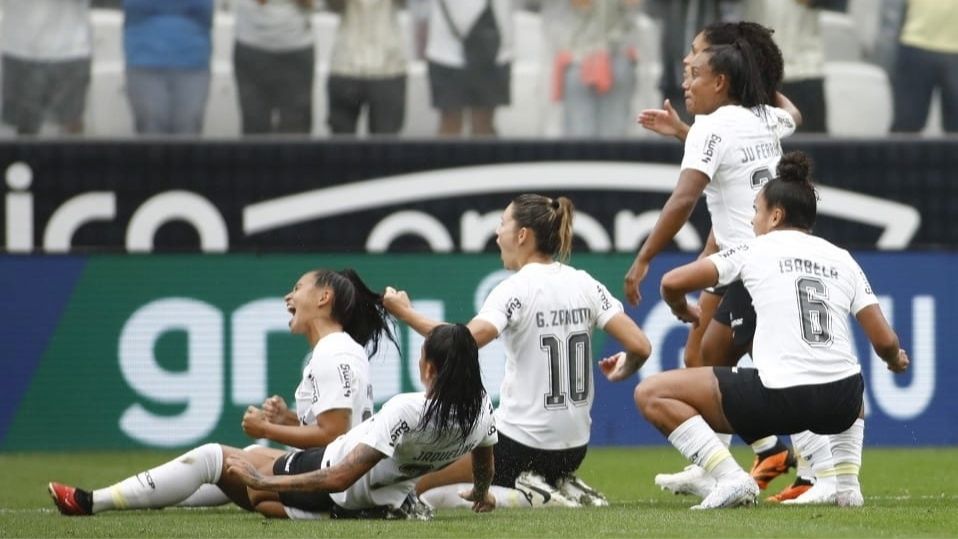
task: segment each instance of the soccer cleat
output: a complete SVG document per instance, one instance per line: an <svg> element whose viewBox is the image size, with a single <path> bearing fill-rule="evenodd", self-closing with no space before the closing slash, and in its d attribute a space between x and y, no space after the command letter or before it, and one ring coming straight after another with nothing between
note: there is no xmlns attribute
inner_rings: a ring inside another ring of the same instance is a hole
<svg viewBox="0 0 958 539"><path fill-rule="evenodd" d="M657 474L654 479L655 484L662 489L677 495L692 495L705 499L714 488L716 484L715 480L700 466L693 464L685 467L683 471L671 474Z"/></svg>
<svg viewBox="0 0 958 539"><path fill-rule="evenodd" d="M796 460L791 450L787 449L763 458L756 455L750 474L761 490L766 489L769 483L778 476L787 473L789 469L796 465Z"/></svg>
<svg viewBox="0 0 958 539"><path fill-rule="evenodd" d="M829 478L819 479L810 489L793 499L783 501L782 503L788 505L807 505L836 504L836 482L833 476Z"/></svg>
<svg viewBox="0 0 958 539"><path fill-rule="evenodd" d="M583 506L590 506L601 507L610 506L607 498L601 493L588 485L574 474L569 476L559 479L557 483L558 491L567 498L572 500L576 500Z"/></svg>
<svg viewBox="0 0 958 539"><path fill-rule="evenodd" d="M857 490L852 490L840 491L836 493L835 500L836 504L840 507L850 507L855 508L864 506L864 500L861 491L856 489Z"/></svg>
<svg viewBox="0 0 958 539"><path fill-rule="evenodd" d="M778 503L797 498L812 487L813 483L805 478L797 477L795 481L777 494L767 497L765 501L773 503Z"/></svg>
<svg viewBox="0 0 958 539"><path fill-rule="evenodd" d="M518 476L515 483L515 489L522 493L533 507L582 507L579 501L567 497L555 487L548 483L543 476L531 471L525 471Z"/></svg>
<svg viewBox="0 0 958 539"><path fill-rule="evenodd" d="M743 473L736 479L717 482L715 487L701 503L690 508L694 510L699 510L723 508L729 508L746 505L751 505L755 503L760 489L751 477Z"/></svg>
<svg viewBox="0 0 958 539"><path fill-rule="evenodd" d="M92 504L89 494L77 488L54 482L48 483L48 491L50 495L61 514L69 516L87 516L92 515Z"/></svg>

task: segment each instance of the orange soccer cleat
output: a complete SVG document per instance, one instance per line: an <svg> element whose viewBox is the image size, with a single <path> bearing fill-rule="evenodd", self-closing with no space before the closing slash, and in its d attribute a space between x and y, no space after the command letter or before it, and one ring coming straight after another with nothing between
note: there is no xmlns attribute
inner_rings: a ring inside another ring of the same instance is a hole
<svg viewBox="0 0 958 539"><path fill-rule="evenodd" d="M58 509L63 515L72 516L85 516L92 515L92 502L88 493L77 488L54 482L48 483L48 491Z"/></svg>
<svg viewBox="0 0 958 539"><path fill-rule="evenodd" d="M789 469L796 465L796 460L791 449L786 449L762 458L757 455L753 464L750 474L762 490L766 489L769 483L778 476L787 473Z"/></svg>

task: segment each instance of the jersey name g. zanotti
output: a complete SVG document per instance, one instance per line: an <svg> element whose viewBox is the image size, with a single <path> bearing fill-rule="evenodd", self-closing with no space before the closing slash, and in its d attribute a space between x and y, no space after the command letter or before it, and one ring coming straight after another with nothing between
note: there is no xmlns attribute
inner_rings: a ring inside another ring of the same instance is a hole
<svg viewBox="0 0 958 539"><path fill-rule="evenodd" d="M384 454L385 458L343 492L329 494L337 505L347 509L359 509L380 506L398 508L413 489L417 478L429 472L443 468L477 447L487 447L496 444L498 439L491 401L486 395L482 404L482 411L476 423L464 440L459 428L453 428L439 437L431 424L421 429L420 422L428 402L424 392L399 394L393 397L374 416L335 440L326 450L323 460L323 468L332 466L343 460L357 445L364 444Z"/></svg>
<svg viewBox="0 0 958 539"><path fill-rule="evenodd" d="M687 136L681 169L693 169L704 173L710 180L705 190L706 201L717 243L720 249L727 249L754 237L751 222L754 212L754 199L761 187L770 179L776 176L776 167L782 154L780 139L793 133L795 129L794 121L785 110L773 107L749 109L739 106L730 105L721 107L709 115L698 115ZM764 116L759 112L764 109Z"/></svg>
<svg viewBox="0 0 958 539"><path fill-rule="evenodd" d="M325 336L318 341L304 370L302 379L295 392L296 412L302 425L315 425L317 417L327 411L335 409L350 409L352 414L350 428L354 427L372 415L374 403L370 378L368 358L365 349L344 332L336 332Z"/></svg>
<svg viewBox="0 0 958 539"><path fill-rule="evenodd" d="M863 271L849 253L818 237L794 230L774 231L709 257L718 270L720 286L741 279L751 296L756 313L757 323L753 344L752 358L764 385L770 389L833 382L858 373L861 369L850 338L849 314L855 315L862 309L877 302Z"/></svg>
<svg viewBox="0 0 958 539"><path fill-rule="evenodd" d="M497 426L504 435L530 447L553 450L582 446L588 443L591 429L590 412L594 397L591 331L597 326L601 328L616 314L623 312L622 304L600 283L583 271L555 262L550 264L529 263L492 290L476 317L492 324L504 341L506 352L506 367L500 391L500 403L496 413Z"/></svg>

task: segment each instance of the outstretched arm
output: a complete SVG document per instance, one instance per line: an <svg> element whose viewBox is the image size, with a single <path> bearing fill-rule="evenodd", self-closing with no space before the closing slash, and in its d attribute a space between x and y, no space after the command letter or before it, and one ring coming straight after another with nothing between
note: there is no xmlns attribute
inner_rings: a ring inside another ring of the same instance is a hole
<svg viewBox="0 0 958 539"><path fill-rule="evenodd" d="M226 461L226 473L235 475L248 486L256 490L277 491L342 492L371 470L385 455L369 446L361 443L346 455L344 460L331 467L300 474L288 475L264 475L250 463L242 458L230 455Z"/></svg>
<svg viewBox="0 0 958 539"><path fill-rule="evenodd" d="M399 291L391 287L387 287L383 297L383 303L388 312L405 323L419 334L425 336L435 327L447 323L429 318L416 311L413 307L406 291ZM498 336L498 331L495 326L483 320L475 318L466 324L480 348L492 341Z"/></svg>
<svg viewBox="0 0 958 539"><path fill-rule="evenodd" d="M670 243L681 228L688 220L698 200L710 180L703 172L693 169L682 169L675 189L665 205L651 233L643 244L625 278L625 292L627 300L635 306L641 299L640 284L645 278L652 260Z"/></svg>
<svg viewBox="0 0 958 539"><path fill-rule="evenodd" d="M624 313L618 313L607 322L603 330L623 345L624 351L609 357L600 360L599 365L604 375L611 381L616 382L624 380L633 375L644 363L651 353L651 345L646 335L630 317Z"/></svg>
<svg viewBox="0 0 958 539"><path fill-rule="evenodd" d="M780 92L776 92L773 101L774 106L786 110L792 118L795 123L796 127L802 125L803 119L802 115L798 108L783 94Z"/></svg>
<svg viewBox="0 0 958 539"><path fill-rule="evenodd" d="M654 132L663 136L672 136L682 142L686 140L690 126L683 121L679 116L677 112L672 106L669 99L666 99L663 104L663 109L645 109L641 111L637 119L638 123L644 128Z"/></svg>
<svg viewBox="0 0 958 539"><path fill-rule="evenodd" d="M685 294L715 285L718 281L718 270L713 262L707 258L703 258L679 267L668 272L662 279L660 290L664 300L669 306L673 314L682 321L697 324L700 312L698 306L688 304Z"/></svg>
<svg viewBox="0 0 958 539"><path fill-rule="evenodd" d="M494 476L494 459L493 446L474 448L471 453L473 470L473 487L470 491L461 493L463 499L473 502L472 509L476 512L488 512L494 510L496 505L495 497L488 492Z"/></svg>
<svg viewBox="0 0 958 539"><path fill-rule="evenodd" d="M886 363L889 370L898 373L907 369L910 361L906 352L900 348L900 343L897 335L887 322L878 304L874 304L863 308L855 315L870 341L877 355Z"/></svg>

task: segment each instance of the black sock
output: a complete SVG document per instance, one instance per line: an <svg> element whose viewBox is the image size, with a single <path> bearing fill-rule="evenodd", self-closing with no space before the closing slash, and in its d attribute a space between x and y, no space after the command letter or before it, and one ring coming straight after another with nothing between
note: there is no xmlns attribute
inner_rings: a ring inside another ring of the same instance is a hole
<svg viewBox="0 0 958 539"><path fill-rule="evenodd" d="M788 450L787 446L779 439L778 439L773 447L765 451L763 451L757 454L760 461L765 459L775 454Z"/></svg>
<svg viewBox="0 0 958 539"><path fill-rule="evenodd" d="M92 493L86 491L79 488L76 488L74 492L74 499L81 508L88 513L92 515L92 508L93 504Z"/></svg>
<svg viewBox="0 0 958 539"><path fill-rule="evenodd" d="M792 485L793 486L809 486L813 485L813 481L811 479L799 476L798 475Z"/></svg>

